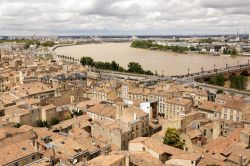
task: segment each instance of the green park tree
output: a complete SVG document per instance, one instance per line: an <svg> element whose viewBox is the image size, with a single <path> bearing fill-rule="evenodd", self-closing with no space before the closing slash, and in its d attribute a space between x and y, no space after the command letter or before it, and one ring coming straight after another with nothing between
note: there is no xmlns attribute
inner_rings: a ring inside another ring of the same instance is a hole
<svg viewBox="0 0 250 166"><path fill-rule="evenodd" d="M144 72L144 71L140 64L135 62L130 62L128 65L128 72L133 73L138 73L143 74Z"/></svg>
<svg viewBox="0 0 250 166"><path fill-rule="evenodd" d="M209 80L209 84L217 85L220 86L224 86L225 82L225 78L223 74L218 74L214 76Z"/></svg>
<svg viewBox="0 0 250 166"><path fill-rule="evenodd" d="M59 119L58 119L54 117L54 119L53 117L50 121L50 124L51 126L59 124L60 120L59 122Z"/></svg>
<svg viewBox="0 0 250 166"><path fill-rule="evenodd" d="M246 90L247 86L248 78L245 76L239 76L233 75L235 76L232 76L229 78L230 82L230 87L235 89L242 90Z"/></svg>
<svg viewBox="0 0 250 166"><path fill-rule="evenodd" d="M165 133L165 137L163 139L163 143L167 145L172 146L176 148L183 149L184 143L181 141L180 136L177 132L177 130L173 128L168 128Z"/></svg>

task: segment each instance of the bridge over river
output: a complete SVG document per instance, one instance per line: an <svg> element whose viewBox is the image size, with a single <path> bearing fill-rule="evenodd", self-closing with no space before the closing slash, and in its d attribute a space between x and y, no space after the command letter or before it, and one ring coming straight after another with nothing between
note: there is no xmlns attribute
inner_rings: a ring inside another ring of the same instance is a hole
<svg viewBox="0 0 250 166"><path fill-rule="evenodd" d="M97 77L102 78L108 78L127 79L136 80L146 85L152 85L158 82L163 81L176 81L179 83L185 84L189 84L195 82L204 82L208 80L212 77L218 74L223 74L225 77L227 79L234 75L242 75L249 76L250 74L250 65L248 62L247 64L243 64L235 66L227 66L224 68L210 70L206 71L202 69L201 68L201 72L193 73L189 73L185 75L167 76L151 76L140 74L129 73L121 72L117 72L105 70L102 70L90 68L90 72L88 72L88 76L90 77L97 78Z"/></svg>
<svg viewBox="0 0 250 166"><path fill-rule="evenodd" d="M205 71L202 67L201 70L202 71L195 73L189 73L189 72L185 75L179 75L163 77L158 77L150 78L143 80L142 81L142 82L150 84L150 83L165 80L174 80L181 83L191 83L195 81L202 82L209 80L212 77L218 74L223 74L227 80L229 78L233 75L240 75L249 76L250 74L250 63L246 63L248 64L240 64L236 66L230 66L226 65L226 67L217 69L215 67L213 70L209 70Z"/></svg>

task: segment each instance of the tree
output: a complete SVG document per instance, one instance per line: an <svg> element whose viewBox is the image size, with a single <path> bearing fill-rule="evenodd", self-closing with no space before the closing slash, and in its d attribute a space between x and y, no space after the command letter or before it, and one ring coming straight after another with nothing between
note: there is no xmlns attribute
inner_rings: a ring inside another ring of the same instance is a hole
<svg viewBox="0 0 250 166"><path fill-rule="evenodd" d="M146 41L142 40L144 41L134 41L131 43L131 47L138 48L149 48L153 47L152 41Z"/></svg>
<svg viewBox="0 0 250 166"><path fill-rule="evenodd" d="M181 141L180 136L177 132L177 130L173 128L168 128L165 133L165 137L162 139L164 139L163 143L167 145L172 146L176 148L183 149L184 143Z"/></svg>
<svg viewBox="0 0 250 166"><path fill-rule="evenodd" d="M46 47L50 47L54 45L54 42L52 41L47 41L43 43L42 42L42 46Z"/></svg>
<svg viewBox="0 0 250 166"><path fill-rule="evenodd" d="M225 78L223 74L218 74L214 76L208 81L210 85L211 84L220 86L224 86L225 82Z"/></svg>
<svg viewBox="0 0 250 166"><path fill-rule="evenodd" d="M200 43L207 43L212 44L210 43L217 41L211 38L206 38L208 39L202 39L201 38Z"/></svg>
<svg viewBox="0 0 250 166"><path fill-rule="evenodd" d="M80 62L81 62L82 65L85 65L94 66L94 60L90 57L82 57Z"/></svg>
<svg viewBox="0 0 250 166"><path fill-rule="evenodd" d="M138 73L143 74L144 72L144 71L140 64L135 62L130 62L128 65L128 72L133 73Z"/></svg>
<svg viewBox="0 0 250 166"><path fill-rule="evenodd" d="M58 121L60 120L55 117L50 120L50 124L51 126L59 124L60 121Z"/></svg>
<svg viewBox="0 0 250 166"><path fill-rule="evenodd" d="M230 82L230 87L236 89L241 90L245 90L247 87L248 78L245 76L238 76L234 75L229 78Z"/></svg>
<svg viewBox="0 0 250 166"><path fill-rule="evenodd" d="M111 68L112 70L117 71L119 68L119 64L114 61L112 61L111 64Z"/></svg>
<svg viewBox="0 0 250 166"><path fill-rule="evenodd" d="M218 94L223 94L225 92L223 90L219 89L217 91Z"/></svg>
<svg viewBox="0 0 250 166"><path fill-rule="evenodd" d="M47 127L48 128L49 127L49 123L46 121L38 120L37 122L37 126L40 127Z"/></svg>
<svg viewBox="0 0 250 166"><path fill-rule="evenodd" d="M72 114L72 118L75 116L79 116L83 115L83 113L80 109L80 111L73 110L71 116Z"/></svg>
<svg viewBox="0 0 250 166"><path fill-rule="evenodd" d="M148 70L144 72L146 73L144 74L149 75L154 75L154 73L152 71Z"/></svg>
<svg viewBox="0 0 250 166"><path fill-rule="evenodd" d="M237 55L238 53L236 49L235 48L231 51L231 55Z"/></svg>
<svg viewBox="0 0 250 166"><path fill-rule="evenodd" d="M190 51L196 51L196 48L192 46L190 47Z"/></svg>
<svg viewBox="0 0 250 166"><path fill-rule="evenodd" d="M111 63L109 62L94 61L91 57L82 57L80 61L82 65L88 65L92 67L94 67L98 69L109 70L123 72L127 72L125 71L127 70L120 66L119 65L117 62L113 61ZM128 72L133 73L143 74L152 75L154 74L152 72L148 70L149 71L144 71L140 64L139 63L131 62L130 62L128 66L130 68L126 71Z"/></svg>

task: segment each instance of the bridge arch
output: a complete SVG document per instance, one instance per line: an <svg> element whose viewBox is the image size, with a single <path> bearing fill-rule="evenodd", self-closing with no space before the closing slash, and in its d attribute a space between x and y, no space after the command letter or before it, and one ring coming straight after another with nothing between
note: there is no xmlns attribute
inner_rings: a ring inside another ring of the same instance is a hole
<svg viewBox="0 0 250 166"><path fill-rule="evenodd" d="M239 74L242 76L250 76L250 73L246 70L243 71Z"/></svg>

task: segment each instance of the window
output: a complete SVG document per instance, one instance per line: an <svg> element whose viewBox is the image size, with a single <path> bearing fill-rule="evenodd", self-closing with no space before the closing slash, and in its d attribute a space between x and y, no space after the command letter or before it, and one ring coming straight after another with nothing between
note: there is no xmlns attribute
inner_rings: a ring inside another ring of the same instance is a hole
<svg viewBox="0 0 250 166"><path fill-rule="evenodd" d="M224 114L224 118L226 121L227 117L227 114Z"/></svg>
<svg viewBox="0 0 250 166"><path fill-rule="evenodd" d="M15 164L14 162L14 166L18 166L19 165L17 161Z"/></svg>
<svg viewBox="0 0 250 166"><path fill-rule="evenodd" d="M239 122L239 117L236 117L236 121Z"/></svg>
<svg viewBox="0 0 250 166"><path fill-rule="evenodd" d="M32 157L32 161L34 161L36 157L35 156L34 154Z"/></svg>

